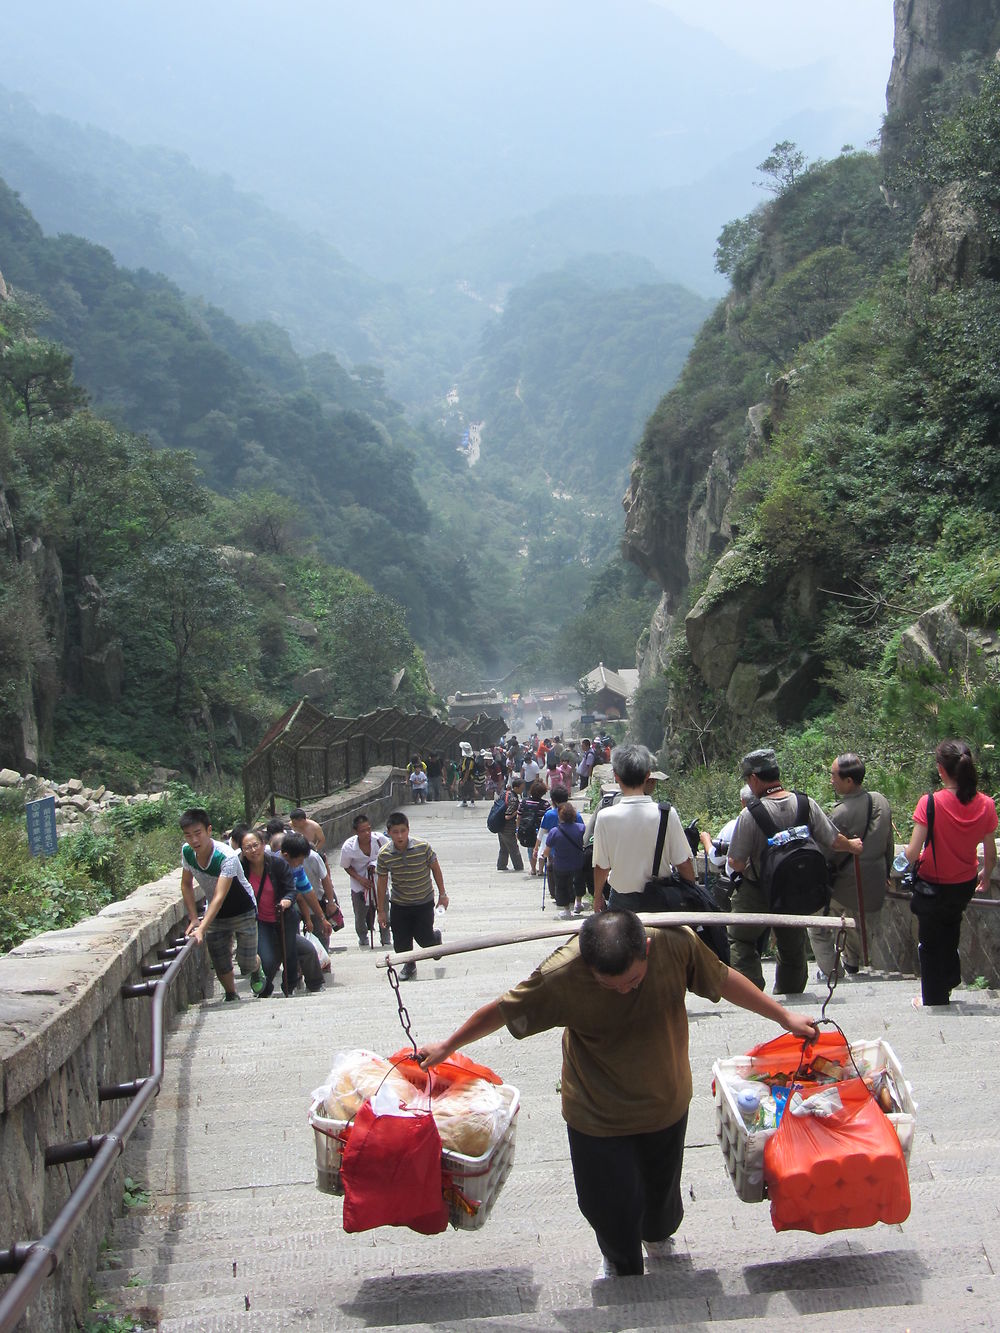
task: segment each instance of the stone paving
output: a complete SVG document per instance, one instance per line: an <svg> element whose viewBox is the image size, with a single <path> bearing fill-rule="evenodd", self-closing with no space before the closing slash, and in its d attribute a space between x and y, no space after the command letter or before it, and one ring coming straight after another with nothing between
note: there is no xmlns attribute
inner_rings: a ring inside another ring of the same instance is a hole
<svg viewBox="0 0 1000 1333"><path fill-rule="evenodd" d="M154 1112L129 1145L126 1169L152 1192L152 1203L117 1224L97 1291L112 1307L164 1332L295 1329L588 1330L742 1328L764 1321L807 1330L955 1330L1000 1328L1000 1116L1000 996L965 990L950 1010L913 1011L914 980L875 974L840 987L829 1010L852 1039L886 1037L900 1058L920 1107L911 1164L912 1213L905 1225L819 1235L773 1232L767 1204L743 1205L732 1190L715 1134L710 1082L712 1060L741 1052L778 1031L749 1013L689 997L694 1094L688 1129L684 1183L686 1213L675 1254L642 1278L593 1281L600 1260L593 1235L577 1211L558 1099L559 1033L517 1043L503 1030L472 1050L522 1091L515 1168L483 1229L424 1238L402 1228L347 1236L341 1226L342 1201L316 1191L313 1137L306 1119L310 1091L322 1082L335 1050L363 1045L388 1054L405 1045L388 981L346 927L336 938L333 982L317 996L253 1001L224 1007L220 995L186 1012L170 1039L164 1087ZM452 903L444 925L449 939L553 919L553 908L541 912L541 880L495 870L496 839L484 828L487 808L432 805L410 809L412 827L438 849ZM467 1013L529 972L553 945L540 941L422 964L403 990L418 1041L447 1035ZM823 996L817 986L792 1007L817 1013ZM343 873L334 882L346 898Z"/></svg>

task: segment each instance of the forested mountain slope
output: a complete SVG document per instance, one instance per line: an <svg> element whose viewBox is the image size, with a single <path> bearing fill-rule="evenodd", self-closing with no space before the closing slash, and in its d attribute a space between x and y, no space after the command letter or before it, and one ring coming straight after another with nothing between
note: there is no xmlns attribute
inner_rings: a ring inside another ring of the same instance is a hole
<svg viewBox="0 0 1000 1333"><path fill-rule="evenodd" d="M502 316L483 332L478 359L461 378L462 392L488 424L489 457L524 475L543 472L550 486L603 509L612 492L620 491L633 445L665 385L675 379L710 304L682 288L662 283L655 271L640 261L595 256L537 278L512 292Z"/></svg>
<svg viewBox="0 0 1000 1333"><path fill-rule="evenodd" d="M71 357L58 343L37 336L30 304L0 282L0 761L20 771L82 773L119 790L133 790L152 764L164 762L194 778L238 772L245 748L287 704L307 692L322 706L352 714L392 702L427 707L433 700L423 660L407 632L401 607L346 570L309 551L295 502L251 484L220 496L203 487L189 451L160 448L90 411L72 376Z"/></svg>
<svg viewBox="0 0 1000 1333"><path fill-rule="evenodd" d="M284 217L247 191L237 189L231 177L198 170L185 155L162 148L135 146L118 137L58 116L40 114L18 93L0 89L0 161L5 176L46 232L71 232L108 248L120 265L162 273L188 293L219 306L235 319L254 322L267 318L286 330L299 353L332 352L348 364L377 362L397 393L420 405L440 396L490 313L488 306L460 288L454 279L418 286L380 281L348 262L329 240Z"/></svg>
<svg viewBox="0 0 1000 1333"><path fill-rule="evenodd" d="M481 465L470 468L458 450L463 430L476 411L475 401L444 411L437 422L412 423L387 393L380 370L364 367L351 375L331 354L298 357L286 333L272 324L240 325L215 307L187 299L164 277L118 267L106 250L74 236L47 237L10 190L0 185L0 267L23 300L37 299L39 328L74 355L76 376L98 408L121 426L146 435L155 446L190 450L209 485L222 493L266 488L296 502L301 539L326 559L355 571L405 606L410 633L431 651L436 682L443 691L546 659L555 631L582 610L592 573L614 550L620 530L613 506L617 476L631 444L628 426L588 440L603 462L571 492L559 475L558 450L581 450L574 436L585 429L579 419L562 428L578 379L592 373L585 360L608 338L607 320L636 317L614 283L635 280L634 260L605 266L599 286L584 278L559 280L575 297L560 313L560 331L578 350L562 362L563 381L540 387L554 424L537 459L487 426ZM655 288L638 313L656 354L618 357L617 403L638 395L634 375L669 385L698 321L700 302L677 289ZM531 294L519 306L537 329L545 315L533 316ZM628 352L628 324L610 331ZM594 326L568 327L570 314ZM537 622L537 607L548 607L545 624Z"/></svg>

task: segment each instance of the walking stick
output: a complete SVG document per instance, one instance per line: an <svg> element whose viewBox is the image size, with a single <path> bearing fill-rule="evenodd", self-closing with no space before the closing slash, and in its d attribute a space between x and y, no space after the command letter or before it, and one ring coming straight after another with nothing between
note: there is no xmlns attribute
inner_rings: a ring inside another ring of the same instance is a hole
<svg viewBox="0 0 1000 1333"><path fill-rule="evenodd" d="M278 914L278 918L279 932L281 941L282 963L282 988L286 996L290 995L288 988L288 972L287 951L284 922L284 916L285 910L279 903Z"/></svg>
<svg viewBox="0 0 1000 1333"><path fill-rule="evenodd" d="M505 934L493 934L397 953L387 953L375 957L376 967L381 968L406 962L440 958L445 956L575 934L583 927L585 918L544 924ZM821 917L809 915L802 916L770 913L754 914L711 912L637 913L644 926L676 928L687 925L749 925L811 928L836 930L855 927L854 917L842 916Z"/></svg>
<svg viewBox="0 0 1000 1333"><path fill-rule="evenodd" d="M865 967L869 967L869 955L865 909L864 905L859 855L853 856L858 897L858 917L862 948L862 960Z"/></svg>
<svg viewBox="0 0 1000 1333"><path fill-rule="evenodd" d="M547 857L543 861L542 884L542 905L541 903L543 914L546 909L547 877Z"/></svg>
<svg viewBox="0 0 1000 1333"><path fill-rule="evenodd" d="M366 923L368 930L370 947L374 950L374 937L376 914L374 870L369 866L367 878L368 882L365 892L366 910Z"/></svg>

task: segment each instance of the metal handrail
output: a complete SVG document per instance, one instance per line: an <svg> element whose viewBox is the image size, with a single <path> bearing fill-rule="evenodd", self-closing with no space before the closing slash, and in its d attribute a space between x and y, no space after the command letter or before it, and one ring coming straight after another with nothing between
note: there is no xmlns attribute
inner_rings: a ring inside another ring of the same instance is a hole
<svg viewBox="0 0 1000 1333"><path fill-rule="evenodd" d="M150 1074L132 1083L98 1088L100 1101L129 1096L130 1104L111 1131L86 1140L51 1146L45 1153L45 1167L81 1160L93 1159L42 1239L18 1243L0 1253L0 1272L15 1272L15 1279L0 1298L0 1333L12 1333L44 1282L57 1269L77 1229L147 1109L161 1088L164 1063L164 1004L167 991L191 954L194 939L181 939L160 952L160 957L172 959L162 976L155 980L121 987L121 996L152 995Z"/></svg>

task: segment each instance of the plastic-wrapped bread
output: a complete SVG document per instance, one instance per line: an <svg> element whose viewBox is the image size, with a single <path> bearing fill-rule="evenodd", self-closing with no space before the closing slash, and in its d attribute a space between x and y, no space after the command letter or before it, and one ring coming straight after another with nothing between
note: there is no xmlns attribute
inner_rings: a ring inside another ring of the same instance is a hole
<svg viewBox="0 0 1000 1333"><path fill-rule="evenodd" d="M402 1102L409 1102L414 1096L414 1088L386 1059L366 1050L348 1050L337 1054L325 1085L326 1091L325 1104L326 1114L333 1119L346 1122L352 1120L366 1099L375 1095L381 1085L393 1090Z"/></svg>
<svg viewBox="0 0 1000 1333"><path fill-rule="evenodd" d="M509 1118L509 1106L497 1087L480 1079L474 1079L453 1086L433 1098L432 1110L444 1148L471 1157L481 1157L498 1141L506 1129Z"/></svg>

